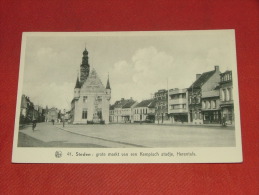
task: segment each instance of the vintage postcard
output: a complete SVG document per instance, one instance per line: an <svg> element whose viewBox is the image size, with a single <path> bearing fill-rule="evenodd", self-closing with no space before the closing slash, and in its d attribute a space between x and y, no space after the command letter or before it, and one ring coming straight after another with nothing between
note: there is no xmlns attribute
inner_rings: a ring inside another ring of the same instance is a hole
<svg viewBox="0 0 259 195"><path fill-rule="evenodd" d="M20 66L15 124L12 162L17 163L224 163L242 162L242 152L236 53L235 38L235 30L199 30L193 31L95 32L23 32Z"/></svg>

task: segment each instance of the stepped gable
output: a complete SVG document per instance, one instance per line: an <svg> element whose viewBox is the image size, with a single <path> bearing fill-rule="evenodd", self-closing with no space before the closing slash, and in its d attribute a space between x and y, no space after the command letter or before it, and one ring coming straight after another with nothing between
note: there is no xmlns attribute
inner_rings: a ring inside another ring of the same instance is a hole
<svg viewBox="0 0 259 195"><path fill-rule="evenodd" d="M213 71L205 72L189 87L189 89L196 88L200 88L205 82L206 84L206 81L215 73L214 69Z"/></svg>
<svg viewBox="0 0 259 195"><path fill-rule="evenodd" d="M92 70L89 75L87 79L83 84L81 88L81 93L105 93L105 88L100 79L96 71L94 70L96 69L92 69Z"/></svg>

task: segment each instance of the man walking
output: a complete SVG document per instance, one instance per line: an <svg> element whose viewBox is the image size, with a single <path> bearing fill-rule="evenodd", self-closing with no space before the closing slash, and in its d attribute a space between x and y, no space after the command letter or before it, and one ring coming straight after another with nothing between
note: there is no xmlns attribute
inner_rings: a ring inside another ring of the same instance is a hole
<svg viewBox="0 0 259 195"><path fill-rule="evenodd" d="M32 124L32 129L34 133L35 127L36 129L37 122L36 117L34 115L33 113Z"/></svg>

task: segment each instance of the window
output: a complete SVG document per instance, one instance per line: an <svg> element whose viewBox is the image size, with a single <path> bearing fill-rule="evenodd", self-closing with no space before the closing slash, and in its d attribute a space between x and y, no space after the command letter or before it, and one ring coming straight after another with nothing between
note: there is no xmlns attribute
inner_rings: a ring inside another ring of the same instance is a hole
<svg viewBox="0 0 259 195"><path fill-rule="evenodd" d="M226 97L226 101L229 101L229 90L227 89L225 89Z"/></svg>
<svg viewBox="0 0 259 195"><path fill-rule="evenodd" d="M225 101L225 92L224 91L226 90L222 89L221 92L221 100L224 101Z"/></svg>
<svg viewBox="0 0 259 195"><path fill-rule="evenodd" d="M202 101L202 108L204 108L205 110L206 106L205 101Z"/></svg>
<svg viewBox="0 0 259 195"><path fill-rule="evenodd" d="M102 102L102 96L98 96L97 98L98 102Z"/></svg>
<svg viewBox="0 0 259 195"><path fill-rule="evenodd" d="M83 96L83 102L86 103L87 101L87 96Z"/></svg>
<svg viewBox="0 0 259 195"><path fill-rule="evenodd" d="M83 109L82 114L82 119L87 119L87 110L85 109Z"/></svg>
<svg viewBox="0 0 259 195"><path fill-rule="evenodd" d="M210 101L207 101L207 108L210 109L211 108L211 104Z"/></svg>
<svg viewBox="0 0 259 195"><path fill-rule="evenodd" d="M97 114L98 118L102 120L102 111L97 111Z"/></svg>
<svg viewBox="0 0 259 195"><path fill-rule="evenodd" d="M212 108L215 109L216 109L216 100L213 100L212 103Z"/></svg>
<svg viewBox="0 0 259 195"><path fill-rule="evenodd" d="M200 102L200 97L197 97L197 102L195 103L199 104Z"/></svg>

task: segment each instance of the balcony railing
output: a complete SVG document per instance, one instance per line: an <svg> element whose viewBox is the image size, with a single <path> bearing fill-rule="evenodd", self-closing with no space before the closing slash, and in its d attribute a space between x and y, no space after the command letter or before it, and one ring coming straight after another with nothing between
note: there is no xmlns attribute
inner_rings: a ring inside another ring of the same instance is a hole
<svg viewBox="0 0 259 195"><path fill-rule="evenodd" d="M171 99L169 97L169 104L186 104L187 103L187 99L185 98Z"/></svg>
<svg viewBox="0 0 259 195"><path fill-rule="evenodd" d="M187 108L176 108L178 109L174 108L175 109L170 108L169 111L169 113L184 113L188 112Z"/></svg>

